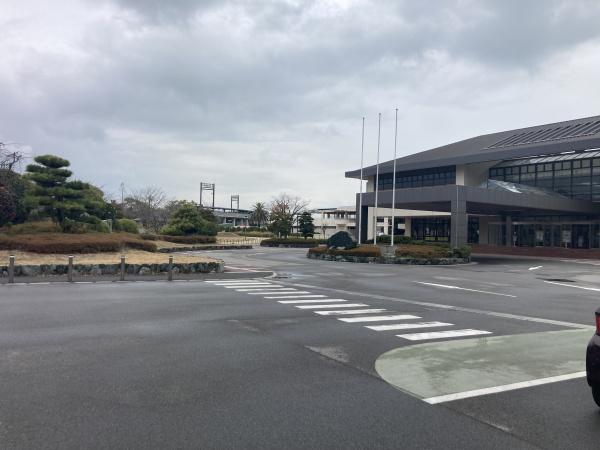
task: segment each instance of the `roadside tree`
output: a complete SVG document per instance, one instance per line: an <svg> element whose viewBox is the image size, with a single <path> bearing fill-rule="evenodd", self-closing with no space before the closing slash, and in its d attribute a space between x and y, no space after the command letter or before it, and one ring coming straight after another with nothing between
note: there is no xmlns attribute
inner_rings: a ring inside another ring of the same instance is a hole
<svg viewBox="0 0 600 450"><path fill-rule="evenodd" d="M212 222L205 219L196 204L192 202L181 201L178 208L171 217L167 225L161 229L161 233L167 235L179 236L186 235L206 235L213 236L217 234L217 226Z"/></svg>
<svg viewBox="0 0 600 450"><path fill-rule="evenodd" d="M314 237L315 227L313 222L313 218L310 212L304 210L299 216L298 221L298 225L299 231L306 240L309 237Z"/></svg>
<svg viewBox="0 0 600 450"><path fill-rule="evenodd" d="M265 225L269 219L269 215L267 210L265 204L261 202L258 202L253 205L252 210L250 217L250 221L253 225L257 225L260 229L264 223Z"/></svg>
<svg viewBox="0 0 600 450"><path fill-rule="evenodd" d="M177 209L178 205L172 204L172 202L168 202L167 197L163 190L157 187L150 186L132 192L125 198L122 207L124 216L131 219L136 219L147 229L154 232L158 232L167 223L171 213Z"/></svg>

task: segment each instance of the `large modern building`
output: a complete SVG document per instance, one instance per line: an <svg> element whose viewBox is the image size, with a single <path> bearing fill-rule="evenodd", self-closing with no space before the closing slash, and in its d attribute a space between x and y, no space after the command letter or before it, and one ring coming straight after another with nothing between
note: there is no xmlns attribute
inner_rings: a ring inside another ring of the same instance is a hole
<svg viewBox="0 0 600 450"><path fill-rule="evenodd" d="M395 188L395 208L420 212L416 214L399 213L391 232L411 235L415 240L448 241L454 246L471 243L507 246L533 246L579 248L600 248L600 116L483 135L396 159L396 183L393 187L393 160L380 164L378 180L375 165L363 169L363 178L368 181L366 191L362 195L362 210L358 209L359 197L357 193L357 221L360 221L363 242L375 233L375 224L391 210L393 192ZM360 179L360 169L346 172L346 177ZM378 206L375 220L375 183L378 183Z"/></svg>

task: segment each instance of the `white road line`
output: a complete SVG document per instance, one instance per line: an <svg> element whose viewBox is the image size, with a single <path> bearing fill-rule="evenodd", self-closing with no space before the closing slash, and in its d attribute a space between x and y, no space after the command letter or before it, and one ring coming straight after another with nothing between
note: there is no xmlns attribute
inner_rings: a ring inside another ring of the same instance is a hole
<svg viewBox="0 0 600 450"><path fill-rule="evenodd" d="M593 291L600 291L600 288L595 288L582 286L578 286L570 284L556 282L548 281L544 280L545 283L557 285L567 287Z"/></svg>
<svg viewBox="0 0 600 450"><path fill-rule="evenodd" d="M313 311L317 314L322 315L342 315L359 314L378 313L386 311L385 309L359 309L357 310L342 310L320 311Z"/></svg>
<svg viewBox="0 0 600 450"><path fill-rule="evenodd" d="M470 291L472 292L483 293L491 295L503 296L507 297L516 298L516 295L504 294L487 291L465 288L457 286L447 285L432 283L416 281L414 282L416 283L436 287L448 289L452 289Z"/></svg>
<svg viewBox="0 0 600 450"><path fill-rule="evenodd" d="M299 291L295 290L291 291L285 290L269 290L271 291L253 292L245 292L246 294L251 295L261 295L280 294L310 294L310 292L308 291Z"/></svg>
<svg viewBox="0 0 600 450"><path fill-rule="evenodd" d="M266 280L262 279L239 279L225 280L222 279L218 280L205 280L206 283L224 284L227 283L248 283L259 282L263 282Z"/></svg>
<svg viewBox="0 0 600 450"><path fill-rule="evenodd" d="M297 290L294 288L285 288L277 286L273 286L272 288L270 287L247 288L242 288L236 289L236 291L241 292L252 292L261 291L266 289L273 290Z"/></svg>
<svg viewBox="0 0 600 450"><path fill-rule="evenodd" d="M377 322L381 321L404 320L415 319L419 319L422 317L411 315L384 315L382 316L371 316L348 318L342 318L338 319L338 320L350 323L365 322Z"/></svg>
<svg viewBox="0 0 600 450"><path fill-rule="evenodd" d="M278 303L285 304L307 304L318 303L339 302L344 302L348 300L340 299L320 299L318 300L290 300L278 301Z"/></svg>
<svg viewBox="0 0 600 450"><path fill-rule="evenodd" d="M230 266L223 266L227 269L230 269L241 270L253 273L261 272L262 271L260 270L255 270L258 268L246 268ZM264 271L266 272L266 270L261 270Z"/></svg>
<svg viewBox="0 0 600 450"><path fill-rule="evenodd" d="M520 382L480 389L433 397L422 399L429 404L436 404L456 400L498 393L513 390L525 388L574 379L581 378L586 376L586 371L574 373Z"/></svg>
<svg viewBox="0 0 600 450"><path fill-rule="evenodd" d="M434 332L415 333L398 335L396 336L401 338L413 341L458 337L467 336L481 335L488 334L492 334L491 332L482 330L466 329L460 330L454 330Z"/></svg>
<svg viewBox="0 0 600 450"><path fill-rule="evenodd" d="M309 305L305 305L295 306L296 308L303 309L309 309L330 308L350 308L363 307L370 306L365 304L359 303L349 303L347 304L329 304Z"/></svg>
<svg viewBox="0 0 600 450"><path fill-rule="evenodd" d="M247 288L257 287L261 287L266 288L274 286L275 285L267 284L257 284L255 285L233 285L221 286L228 289Z"/></svg>
<svg viewBox="0 0 600 450"><path fill-rule="evenodd" d="M324 298L327 296L323 295L295 295L293 296L268 296L264 298L269 299L287 299L306 298Z"/></svg>
<svg viewBox="0 0 600 450"><path fill-rule="evenodd" d="M398 324L382 325L368 326L364 327L377 331L399 330L408 329L423 328L438 327L451 326L454 324L434 321L432 322L418 322Z"/></svg>
<svg viewBox="0 0 600 450"><path fill-rule="evenodd" d="M544 266L536 266L528 268L529 271L531 271L539 269L543 267Z"/></svg>

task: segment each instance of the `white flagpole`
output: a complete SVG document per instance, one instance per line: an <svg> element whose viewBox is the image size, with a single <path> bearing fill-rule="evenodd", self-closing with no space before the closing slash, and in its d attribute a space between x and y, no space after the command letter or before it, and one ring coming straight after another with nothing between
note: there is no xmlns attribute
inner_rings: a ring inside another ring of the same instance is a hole
<svg viewBox="0 0 600 450"><path fill-rule="evenodd" d="M378 132L377 155L376 175L375 182L375 194L374 217L374 244L377 244L377 232L378 198L378 186L379 170L380 148L381 114L380 112L378 115Z"/></svg>
<svg viewBox="0 0 600 450"><path fill-rule="evenodd" d="M391 246L394 247L395 223L395 202L396 180L396 168L397 146L398 122L398 108L396 108L395 113L395 128L394 151L393 174L393 180L392 187L393 191L392 196L392 217L391 219L392 223Z"/></svg>
<svg viewBox="0 0 600 450"><path fill-rule="evenodd" d="M358 214L355 214L355 217L359 219L358 228L358 245L362 244L361 243L362 231L362 202L363 180L363 176L364 154L364 135L365 119L363 116L362 121L362 129L361 152L361 157L360 180L360 184L359 205L359 209Z"/></svg>

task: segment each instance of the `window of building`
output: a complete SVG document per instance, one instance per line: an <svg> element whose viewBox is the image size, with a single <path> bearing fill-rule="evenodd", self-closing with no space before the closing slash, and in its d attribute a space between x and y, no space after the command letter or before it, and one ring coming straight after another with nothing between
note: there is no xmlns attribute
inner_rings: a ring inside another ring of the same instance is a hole
<svg viewBox="0 0 600 450"><path fill-rule="evenodd" d="M405 172L396 172L396 189L415 188L442 185L455 184L456 180L456 174L454 166ZM378 190L391 190L393 186L393 173L379 174L378 185Z"/></svg>

